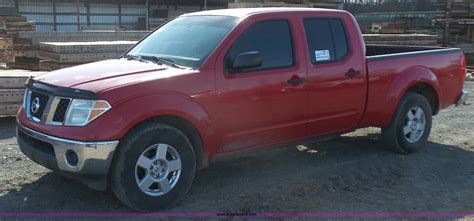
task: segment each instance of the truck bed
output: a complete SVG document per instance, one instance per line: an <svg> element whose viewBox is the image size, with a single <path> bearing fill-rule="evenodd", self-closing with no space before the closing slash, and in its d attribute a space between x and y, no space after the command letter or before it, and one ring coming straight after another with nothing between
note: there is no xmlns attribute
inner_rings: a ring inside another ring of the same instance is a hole
<svg viewBox="0 0 474 221"><path fill-rule="evenodd" d="M432 46L409 46L387 45L377 45L370 44L366 45L366 56L370 58L375 57L373 56L387 55L391 55L410 52L435 51L446 50L450 50L453 48L447 48Z"/></svg>
<svg viewBox="0 0 474 221"><path fill-rule="evenodd" d="M384 115L383 119L390 119L397 104L398 99L396 91L403 91L406 87L413 86L405 83L407 79L432 79L434 90L440 91L438 99L438 107L433 112L448 106L454 104L463 86L462 60L465 60L460 48L427 47L409 46L366 45L367 66L368 80L368 87L366 116ZM366 117L362 122L362 125L367 126L388 124L388 121L374 121Z"/></svg>

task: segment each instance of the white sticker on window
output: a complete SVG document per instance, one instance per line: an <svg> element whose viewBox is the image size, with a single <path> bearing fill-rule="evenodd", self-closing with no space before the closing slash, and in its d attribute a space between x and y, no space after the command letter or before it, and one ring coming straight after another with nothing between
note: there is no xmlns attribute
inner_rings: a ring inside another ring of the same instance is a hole
<svg viewBox="0 0 474 221"><path fill-rule="evenodd" d="M330 55L329 50L317 50L319 51L315 51L315 57L316 61L325 61L330 60Z"/></svg>

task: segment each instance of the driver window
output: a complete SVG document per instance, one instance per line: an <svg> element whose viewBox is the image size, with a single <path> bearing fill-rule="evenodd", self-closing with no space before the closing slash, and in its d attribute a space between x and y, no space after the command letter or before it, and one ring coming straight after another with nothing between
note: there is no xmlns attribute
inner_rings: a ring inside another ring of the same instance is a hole
<svg viewBox="0 0 474 221"><path fill-rule="evenodd" d="M261 67L249 69L250 70L269 69L274 68L289 67L294 64L293 53L293 49L290 26L288 21L284 20L273 20L271 21L265 21L256 23L247 28L234 43L228 52L225 61L226 67L230 67L236 56L244 52L257 51L259 52L263 61Z"/></svg>

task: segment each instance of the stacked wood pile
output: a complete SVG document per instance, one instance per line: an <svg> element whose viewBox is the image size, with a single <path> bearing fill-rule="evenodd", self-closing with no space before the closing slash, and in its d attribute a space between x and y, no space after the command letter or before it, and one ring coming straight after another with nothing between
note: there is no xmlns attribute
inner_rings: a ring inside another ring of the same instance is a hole
<svg viewBox="0 0 474 221"><path fill-rule="evenodd" d="M264 1L242 2L238 2L232 3L231 1L228 5L229 8L241 8L264 7L299 7L320 8L329 8L336 9L340 6L340 1L330 1L332 0L314 2L310 2L302 0L268 0Z"/></svg>
<svg viewBox="0 0 474 221"><path fill-rule="evenodd" d="M13 61L13 49L12 51L13 42L11 38L8 38L0 37L0 63L5 63Z"/></svg>
<svg viewBox="0 0 474 221"><path fill-rule="evenodd" d="M444 25L444 45L451 47L457 47L462 49L465 54L468 65L474 65L474 51L472 45L474 42L474 0L447 0L446 7L446 17L440 19L436 19L434 22Z"/></svg>
<svg viewBox="0 0 474 221"><path fill-rule="evenodd" d="M39 57L40 45L41 42L86 42L109 41L136 41L140 39L148 33L147 31L84 31L80 32L22 32L15 35L13 41L13 47L16 55L23 55L22 59L15 58L15 62L7 63L8 67L15 68L33 70L40 70L40 61L43 60ZM59 66L56 64L46 63L41 66L50 69L54 66L59 67L65 67L65 65ZM78 60L65 62L68 63L82 63ZM76 47L74 46L63 46L61 47ZM109 53L116 53L114 50ZM96 56L96 59L101 58ZM83 52L77 51L79 53Z"/></svg>
<svg viewBox="0 0 474 221"><path fill-rule="evenodd" d="M395 45L403 45L424 46L433 46L437 45L438 35L412 34L363 34L363 37L366 44L372 44Z"/></svg>
<svg viewBox="0 0 474 221"><path fill-rule="evenodd" d="M41 61L39 65L40 70L50 71L95 61L109 59L117 58L137 42L135 41L99 41L97 42L46 42L40 43L40 50L38 53L38 57Z"/></svg>
<svg viewBox="0 0 474 221"><path fill-rule="evenodd" d="M382 22L380 23L372 23L371 31L372 33L385 34L402 34L406 32L406 26L405 22Z"/></svg>
<svg viewBox="0 0 474 221"><path fill-rule="evenodd" d="M14 34L24 31L35 31L35 23L31 21L27 21L27 18L19 14L14 6L10 5L2 5L0 8L0 63L4 63L11 62L14 60L13 42L12 38Z"/></svg>
<svg viewBox="0 0 474 221"><path fill-rule="evenodd" d="M16 115L17 111L21 107L25 90L25 82L29 76L41 74L41 72L32 72L21 70L0 70L0 116L9 116Z"/></svg>

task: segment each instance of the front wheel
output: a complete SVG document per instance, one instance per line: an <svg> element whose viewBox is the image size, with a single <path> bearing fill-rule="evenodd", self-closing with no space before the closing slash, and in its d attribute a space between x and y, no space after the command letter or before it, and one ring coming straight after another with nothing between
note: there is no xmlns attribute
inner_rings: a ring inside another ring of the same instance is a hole
<svg viewBox="0 0 474 221"><path fill-rule="evenodd" d="M385 144L391 149L396 152L405 154L415 152L419 150L425 146L431 130L432 122L432 110L429 101L424 96L411 92L407 92L402 98L389 126L385 128L382 128L382 138Z"/></svg>
<svg viewBox="0 0 474 221"><path fill-rule="evenodd" d="M110 175L112 189L119 200L131 208L142 211L154 211L171 207L182 199L190 188L195 175L196 165L195 155L191 144L186 136L176 128L163 124L150 122L137 127L121 141L118 151L115 156L111 176Z"/></svg>

